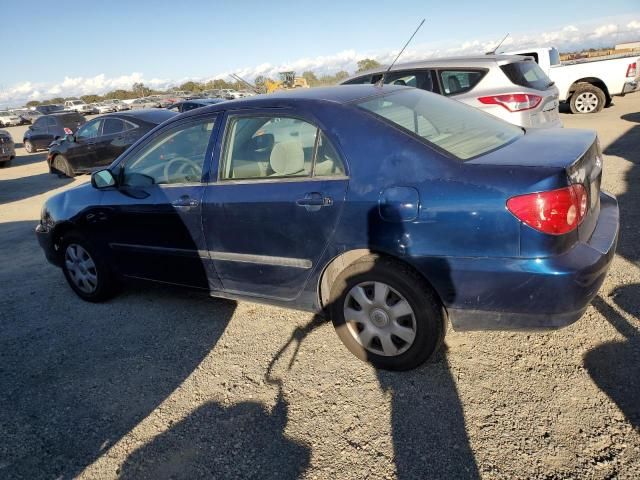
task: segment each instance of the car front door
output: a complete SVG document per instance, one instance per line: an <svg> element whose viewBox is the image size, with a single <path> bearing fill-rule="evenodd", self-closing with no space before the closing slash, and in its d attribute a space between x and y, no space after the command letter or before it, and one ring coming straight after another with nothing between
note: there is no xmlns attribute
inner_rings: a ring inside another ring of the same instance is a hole
<svg viewBox="0 0 640 480"><path fill-rule="evenodd" d="M231 114L227 117L224 139L216 180L207 186L204 199L203 224L208 252L225 290L234 293L290 300L300 293L331 238L343 207L348 181L344 164L328 138L311 120L265 111L265 112Z"/></svg>
<svg viewBox="0 0 640 480"><path fill-rule="evenodd" d="M208 115L171 124L125 156L114 168L119 181L119 187L104 192L102 204L104 220L98 235L107 243L117 269L125 275L200 288L220 289L220 285L206 251L201 222L201 201L204 187L201 180L205 166L211 163L204 160L210 157L210 140L216 136L216 116Z"/></svg>
<svg viewBox="0 0 640 480"><path fill-rule="evenodd" d="M88 122L78 129L75 136L75 141L69 145L65 157L75 171L85 170L89 170L95 167L97 163L96 150L96 142L101 134L103 120L99 118Z"/></svg>
<svg viewBox="0 0 640 480"><path fill-rule="evenodd" d="M95 166L106 166L112 163L126 148L124 144L125 136L125 121L116 117L104 117L102 127L101 135L95 139Z"/></svg>
<svg viewBox="0 0 640 480"><path fill-rule="evenodd" d="M29 129L30 133L29 139L33 145L37 148L45 148L48 146L47 137L48 134L47 129L47 123L48 117L42 117L35 121Z"/></svg>

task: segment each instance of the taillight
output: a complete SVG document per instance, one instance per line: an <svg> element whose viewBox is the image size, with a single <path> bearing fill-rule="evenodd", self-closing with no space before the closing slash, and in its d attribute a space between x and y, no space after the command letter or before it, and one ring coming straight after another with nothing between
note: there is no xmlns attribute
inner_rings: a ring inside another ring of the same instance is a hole
<svg viewBox="0 0 640 480"><path fill-rule="evenodd" d="M541 96L533 94L518 93L514 94L510 94L487 96L478 98L479 101L484 104L492 104L499 105L511 112L514 112L526 110L534 108L539 105L542 100Z"/></svg>
<svg viewBox="0 0 640 480"><path fill-rule="evenodd" d="M635 78L637 74L637 66L636 62L634 62L629 64L627 69L626 76L627 77Z"/></svg>
<svg viewBox="0 0 640 480"><path fill-rule="evenodd" d="M549 191L528 194L512 197L507 202L507 207L509 211L524 223L541 232L554 235L561 235L572 231L578 227L588 212L588 200L587 193L583 185L576 184L567 187Z"/></svg>

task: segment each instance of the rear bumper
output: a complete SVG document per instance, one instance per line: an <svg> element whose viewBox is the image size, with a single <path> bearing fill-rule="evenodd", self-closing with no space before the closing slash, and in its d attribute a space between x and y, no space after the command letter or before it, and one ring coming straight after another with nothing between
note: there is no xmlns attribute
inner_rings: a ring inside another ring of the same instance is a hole
<svg viewBox="0 0 640 480"><path fill-rule="evenodd" d="M637 91L640 90L640 82L636 80L632 80L634 81L629 81L624 84L622 92L622 96L628 93L632 93Z"/></svg>
<svg viewBox="0 0 640 480"><path fill-rule="evenodd" d="M544 258L448 258L416 265L431 281L445 304L454 329L459 330L555 329L568 325L579 319L597 293L604 280L614 256L618 238L619 222L619 211L615 197L601 192L601 210L597 225L589 242L576 244L572 249L561 255Z"/></svg>

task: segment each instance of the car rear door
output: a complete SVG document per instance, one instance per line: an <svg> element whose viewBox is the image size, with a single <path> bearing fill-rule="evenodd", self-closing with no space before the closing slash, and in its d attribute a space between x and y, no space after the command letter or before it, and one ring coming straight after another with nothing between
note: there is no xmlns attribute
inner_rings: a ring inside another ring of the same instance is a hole
<svg viewBox="0 0 640 480"><path fill-rule="evenodd" d="M226 292L289 300L298 296L331 239L343 206L348 184L348 176L343 162L329 139L308 116L266 111L237 112L227 115L224 139L217 150L219 164L214 181L207 185L203 205L203 226L208 252Z"/></svg>

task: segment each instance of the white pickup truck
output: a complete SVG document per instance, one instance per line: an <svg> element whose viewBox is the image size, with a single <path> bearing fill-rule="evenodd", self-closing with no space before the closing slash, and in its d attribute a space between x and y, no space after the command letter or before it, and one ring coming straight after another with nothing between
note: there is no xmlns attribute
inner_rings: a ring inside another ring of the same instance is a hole
<svg viewBox="0 0 640 480"><path fill-rule="evenodd" d="M558 50L554 46L520 51L506 52L506 54L519 55L533 57L550 79L554 81L560 92L559 101L568 102L572 113L595 113L600 111L611 103L613 96L620 96L640 90L640 56L614 55L598 58L561 62Z"/></svg>
<svg viewBox="0 0 640 480"><path fill-rule="evenodd" d="M64 102L64 110L69 111L74 111L83 114L87 114L96 113L94 107L85 103L84 101L80 100L69 100Z"/></svg>

